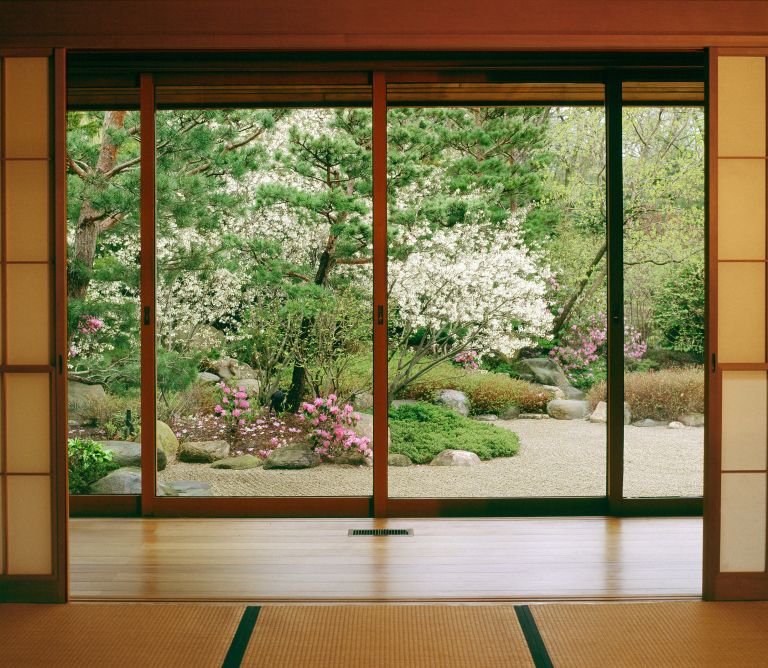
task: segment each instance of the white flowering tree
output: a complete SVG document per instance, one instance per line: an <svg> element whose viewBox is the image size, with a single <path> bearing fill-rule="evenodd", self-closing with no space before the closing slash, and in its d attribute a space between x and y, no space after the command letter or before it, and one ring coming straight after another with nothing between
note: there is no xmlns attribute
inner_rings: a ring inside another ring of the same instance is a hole
<svg viewBox="0 0 768 668"><path fill-rule="evenodd" d="M401 259L393 259L389 265L389 291L394 336L391 340L389 396L390 402L400 390L439 364L471 348L481 354L490 352L511 356L547 333L553 321L546 298L546 282L549 272L540 253L528 249L521 239L520 226L527 211L519 210L500 225L480 220L420 234L408 230L401 241L412 249Z"/></svg>

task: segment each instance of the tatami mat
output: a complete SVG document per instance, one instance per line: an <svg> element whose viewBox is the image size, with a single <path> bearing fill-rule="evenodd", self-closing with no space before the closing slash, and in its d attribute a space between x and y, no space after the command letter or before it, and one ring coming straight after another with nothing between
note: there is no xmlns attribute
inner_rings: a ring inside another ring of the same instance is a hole
<svg viewBox="0 0 768 668"><path fill-rule="evenodd" d="M627 668L728 668L767 667L768 663L768 603L732 603L666 602L661 603L608 604L604 605L545 605L531 606L534 618L553 664L558 668L616 667Z"/></svg>
<svg viewBox="0 0 768 668"><path fill-rule="evenodd" d="M127 605L71 604L67 605L0 605L0 665L16 668L153 668L181 668L221 666L243 613L244 606L229 606L174 604L133 604Z"/></svg>
<svg viewBox="0 0 768 668"><path fill-rule="evenodd" d="M511 668L534 665L513 606L332 606L310 607L269 606L262 609L242 663L243 667L284 668L310 667L317 668L387 668L393 667L446 668Z"/></svg>

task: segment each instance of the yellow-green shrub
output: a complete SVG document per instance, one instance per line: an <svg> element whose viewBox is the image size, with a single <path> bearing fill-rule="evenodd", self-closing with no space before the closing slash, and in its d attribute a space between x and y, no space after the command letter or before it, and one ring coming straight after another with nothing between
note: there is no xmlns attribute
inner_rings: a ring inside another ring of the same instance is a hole
<svg viewBox="0 0 768 668"><path fill-rule="evenodd" d="M629 404L633 421L648 418L658 420L675 420L682 414L704 412L704 371L702 367L686 367L682 368L642 372L633 372L625 374L625 401ZM588 399L593 408L600 401L605 401L607 383L603 381L595 385L588 394Z"/></svg>

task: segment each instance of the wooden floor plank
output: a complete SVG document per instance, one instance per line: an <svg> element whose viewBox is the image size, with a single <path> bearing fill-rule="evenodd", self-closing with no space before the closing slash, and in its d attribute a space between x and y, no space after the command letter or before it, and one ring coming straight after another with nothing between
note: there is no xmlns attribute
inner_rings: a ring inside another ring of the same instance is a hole
<svg viewBox="0 0 768 668"><path fill-rule="evenodd" d="M542 600L574 597L591 599L665 597L699 597L701 590L702 524L700 518L573 518L339 520L78 518L70 522L71 592L73 599L144 600L325 600L330 601L463 600ZM414 528L413 537L348 537L348 528Z"/></svg>

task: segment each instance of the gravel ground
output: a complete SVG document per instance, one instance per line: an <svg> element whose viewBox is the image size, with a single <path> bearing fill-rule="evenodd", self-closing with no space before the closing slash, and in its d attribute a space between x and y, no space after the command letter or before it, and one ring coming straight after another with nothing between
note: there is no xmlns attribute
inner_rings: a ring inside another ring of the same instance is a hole
<svg viewBox="0 0 768 668"><path fill-rule="evenodd" d="M606 426L582 421L545 420L496 421L496 426L513 430L520 435L521 447L517 456L492 460L472 467L442 467L420 466L389 468L390 492L395 497L495 497L518 496L602 496L605 492L605 468ZM627 426L625 430L625 496L698 496L702 494L703 462L703 428L670 429L659 427L646 428ZM214 496L369 496L372 492L372 472L370 468L324 465L312 469L293 471L252 469L247 471L216 470L204 465L173 462L157 476L160 482L191 480L210 482ZM446 447L461 448L461 443L446 443Z"/></svg>

